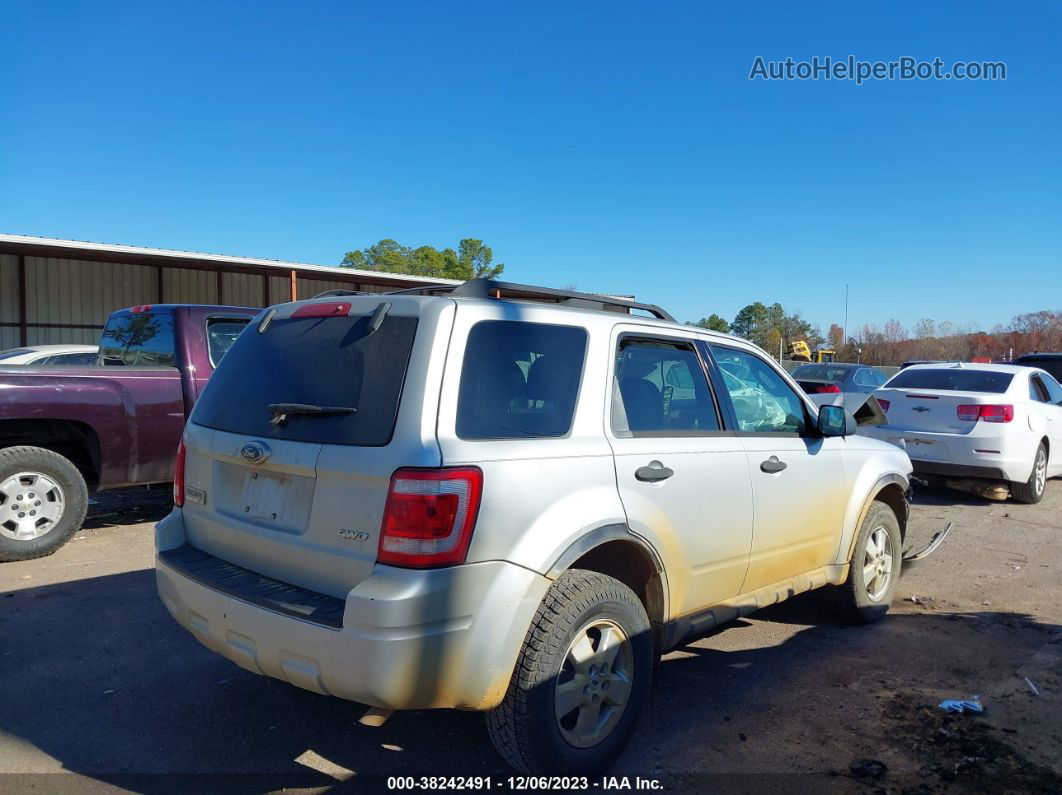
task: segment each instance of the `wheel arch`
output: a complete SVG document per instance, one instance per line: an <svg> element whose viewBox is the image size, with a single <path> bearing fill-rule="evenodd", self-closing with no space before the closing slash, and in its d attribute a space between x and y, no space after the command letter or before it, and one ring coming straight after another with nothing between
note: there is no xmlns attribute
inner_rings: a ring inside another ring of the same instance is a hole
<svg viewBox="0 0 1062 795"><path fill-rule="evenodd" d="M660 555L650 543L634 533L624 524L611 524L598 527L585 534L568 546L557 558L545 575L551 579L556 579L565 571L572 569L585 569L612 577L631 588L643 604L653 629L654 644L661 646L669 609L666 572Z"/></svg>
<svg viewBox="0 0 1062 795"><path fill-rule="evenodd" d="M904 542L910 513L907 495L910 485L908 479L897 473L890 473L881 477L869 491L856 518L847 547L847 554L844 562L849 562L852 558L859 530L871 507L875 501L884 502L892 509L900 526L901 544Z"/></svg>
<svg viewBox="0 0 1062 795"><path fill-rule="evenodd" d="M96 432L89 424L73 420L42 418L0 420L0 449L19 446L36 447L49 450L70 460L81 473L91 490L98 484L100 478L101 456L100 443Z"/></svg>

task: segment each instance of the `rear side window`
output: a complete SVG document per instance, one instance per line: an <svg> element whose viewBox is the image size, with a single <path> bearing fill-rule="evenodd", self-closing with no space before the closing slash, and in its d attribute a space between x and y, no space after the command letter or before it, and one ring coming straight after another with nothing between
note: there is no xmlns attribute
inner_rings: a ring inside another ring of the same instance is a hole
<svg viewBox="0 0 1062 795"><path fill-rule="evenodd" d="M867 368L862 368L857 370L853 378L854 383L861 386L877 387L883 384L885 380L883 375L877 371Z"/></svg>
<svg viewBox="0 0 1062 795"><path fill-rule="evenodd" d="M47 364L63 365L82 365L91 366L96 364L99 354L88 352L80 353L59 354L49 357L46 361Z"/></svg>
<svg viewBox="0 0 1062 795"><path fill-rule="evenodd" d="M220 318L216 317L207 319L207 336L209 357L212 365L216 367L233 344L250 319Z"/></svg>
<svg viewBox="0 0 1062 795"><path fill-rule="evenodd" d="M101 364L108 366L176 366L173 318L169 313L133 313L111 317L102 333L99 351Z"/></svg>
<svg viewBox="0 0 1062 795"><path fill-rule="evenodd" d="M1048 377L1043 377L1042 382L1048 393L1049 398L1049 402L1058 405L1062 405L1062 386L1055 379Z"/></svg>
<svg viewBox="0 0 1062 795"><path fill-rule="evenodd" d="M911 389L931 389L935 390L992 393L1000 394L1007 391L1013 378L1011 373L981 370L966 370L959 368L945 369L909 369L902 371L885 385L890 388Z"/></svg>
<svg viewBox="0 0 1062 795"><path fill-rule="evenodd" d="M198 424L222 430L267 439L382 447L391 441L417 324L416 318L388 315L374 334L368 331L369 316L273 319L263 334L254 325L236 338L197 403L191 419ZM336 409L357 409L352 413L316 414L287 413L283 422L273 422L279 404L299 404Z"/></svg>
<svg viewBox="0 0 1062 795"><path fill-rule="evenodd" d="M456 431L459 438L474 440L559 437L567 435L571 428L585 356L587 333L580 328L513 321L482 321L473 326L469 334L463 361L457 411Z"/></svg>

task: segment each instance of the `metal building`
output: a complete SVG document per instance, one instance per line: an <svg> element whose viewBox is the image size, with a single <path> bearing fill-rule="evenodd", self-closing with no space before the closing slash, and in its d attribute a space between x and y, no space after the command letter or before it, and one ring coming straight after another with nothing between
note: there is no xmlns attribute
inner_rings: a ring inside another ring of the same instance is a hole
<svg viewBox="0 0 1062 795"><path fill-rule="evenodd" d="M450 280L251 258L0 234L0 349L26 345L57 343L96 343L107 316L116 309L143 304L172 303L224 304L259 307L310 297L328 289L353 289L372 292L435 284L458 284Z"/></svg>

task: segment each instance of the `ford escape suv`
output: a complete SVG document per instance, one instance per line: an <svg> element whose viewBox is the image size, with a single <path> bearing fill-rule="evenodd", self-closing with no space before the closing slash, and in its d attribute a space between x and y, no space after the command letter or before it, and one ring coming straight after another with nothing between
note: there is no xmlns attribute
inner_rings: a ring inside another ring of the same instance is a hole
<svg viewBox="0 0 1062 795"><path fill-rule="evenodd" d="M676 323L657 306L476 279L457 287L372 295L336 293L266 309L240 334L195 407L180 447L174 511L156 526L158 593L172 616L200 642L248 670L383 710L446 708L486 711L490 736L502 756L520 771L590 773L605 767L625 746L646 699L657 656L694 634L802 591L829 585L839 607L856 621L878 620L890 606L899 576L911 464L904 451L854 433L855 421L838 406L816 407L784 371L748 341Z"/></svg>

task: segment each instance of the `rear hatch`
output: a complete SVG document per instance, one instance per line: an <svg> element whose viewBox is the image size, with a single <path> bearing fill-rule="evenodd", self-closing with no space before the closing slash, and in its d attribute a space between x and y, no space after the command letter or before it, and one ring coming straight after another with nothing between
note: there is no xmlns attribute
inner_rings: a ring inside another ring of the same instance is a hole
<svg viewBox="0 0 1062 795"><path fill-rule="evenodd" d="M981 370L964 369L959 367L939 368L912 367L902 371L874 394L882 405L886 405L887 427L903 431L922 431L934 433L968 433L976 427L976 423L959 419L958 406L1001 403L1013 377L1010 373Z"/></svg>
<svg viewBox="0 0 1062 795"><path fill-rule="evenodd" d="M193 413L186 434L186 494L183 512L188 543L212 555L274 579L340 598L371 572L376 560L379 528L392 472L402 466L439 466L439 453L433 436L423 432L423 401L433 399L424 384L426 363L438 341L438 315L449 300L361 296L285 305L264 312L240 335L210 380Z"/></svg>

